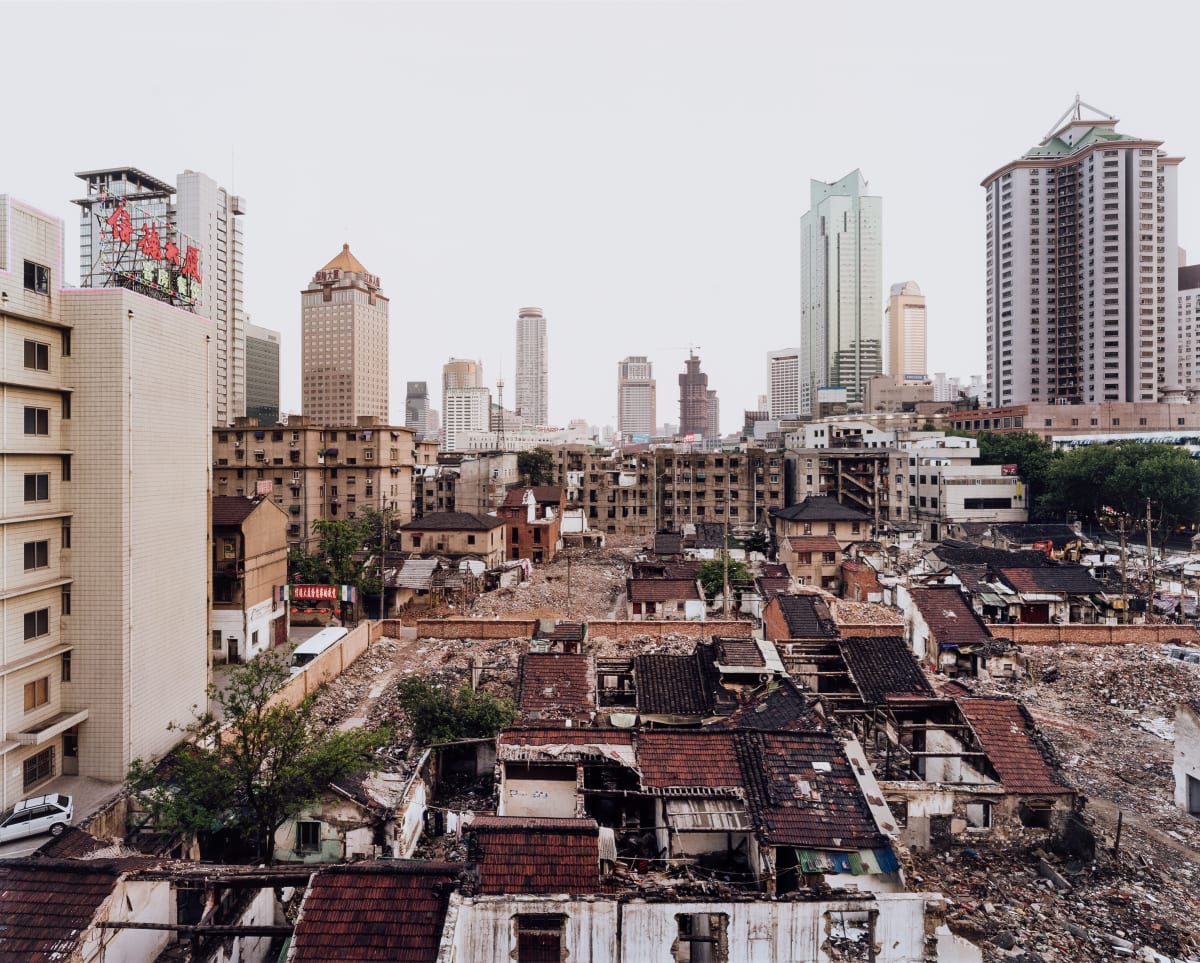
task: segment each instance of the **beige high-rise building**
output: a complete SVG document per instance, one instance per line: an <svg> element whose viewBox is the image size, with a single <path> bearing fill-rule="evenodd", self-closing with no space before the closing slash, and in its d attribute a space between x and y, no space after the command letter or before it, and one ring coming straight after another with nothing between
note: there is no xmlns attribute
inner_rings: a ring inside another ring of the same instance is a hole
<svg viewBox="0 0 1200 963"><path fill-rule="evenodd" d="M653 377L653 365L646 356L629 356L618 363L618 432L624 442L634 441L647 442L654 433L656 425L656 383Z"/></svg>
<svg viewBox="0 0 1200 963"><path fill-rule="evenodd" d="M915 280L891 285L887 310L888 358L887 373L902 383L905 379L922 380L927 379L927 327L926 302Z"/></svg>
<svg viewBox="0 0 1200 963"><path fill-rule="evenodd" d="M516 410L525 424L533 426L546 426L549 422L548 409L548 365L546 321L542 308L537 307L522 307L519 312L516 324L516 357L515 378Z"/></svg>
<svg viewBox="0 0 1200 963"><path fill-rule="evenodd" d="M388 344L388 298L383 295L378 277L368 272L345 244L341 252L317 272L302 295L302 413L323 425L353 424L361 415L389 422Z"/></svg>
<svg viewBox="0 0 1200 963"><path fill-rule="evenodd" d="M0 447L6 495L0 505L0 521L7 560L0 572L0 786L0 808L39 790L64 773L120 782L133 758L159 756L179 740L169 723L190 721L193 705L203 704L208 676L208 588L211 322L191 312L119 287L64 289L62 281L62 223L0 194L0 321L8 349L0 362L7 429Z"/></svg>

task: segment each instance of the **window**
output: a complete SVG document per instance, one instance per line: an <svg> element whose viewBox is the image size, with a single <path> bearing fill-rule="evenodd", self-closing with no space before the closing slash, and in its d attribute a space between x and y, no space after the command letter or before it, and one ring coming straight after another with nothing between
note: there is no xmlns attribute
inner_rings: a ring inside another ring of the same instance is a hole
<svg viewBox="0 0 1200 963"><path fill-rule="evenodd" d="M834 564L836 561L836 553L832 552L822 552L822 564Z"/></svg>
<svg viewBox="0 0 1200 963"><path fill-rule="evenodd" d="M30 261L24 261L24 288L39 294L49 294L50 278L50 268Z"/></svg>
<svg viewBox="0 0 1200 963"><path fill-rule="evenodd" d="M71 356L71 332L68 330L64 330L61 334L61 352L64 357L68 357Z"/></svg>
<svg viewBox="0 0 1200 963"><path fill-rule="evenodd" d="M49 409L27 406L24 409L24 434L45 436L49 434Z"/></svg>
<svg viewBox="0 0 1200 963"><path fill-rule="evenodd" d="M988 802L980 802L966 805L966 816L968 828L987 829L992 826L992 804Z"/></svg>
<svg viewBox="0 0 1200 963"><path fill-rule="evenodd" d="M559 963L562 957L562 944L566 917L558 914L525 914L515 917L517 949L515 956L517 963Z"/></svg>
<svg viewBox="0 0 1200 963"><path fill-rule="evenodd" d="M24 613L24 637L26 641L48 635L49 631L49 608L41 609Z"/></svg>
<svg viewBox="0 0 1200 963"><path fill-rule="evenodd" d="M63 652L60 660L61 672L61 682L71 682L72 656L72 652L69 648L67 651Z"/></svg>
<svg viewBox="0 0 1200 963"><path fill-rule="evenodd" d="M476 535L467 535L467 543L470 545L474 545L476 542ZM517 534L514 532L514 536Z"/></svg>
<svg viewBox="0 0 1200 963"><path fill-rule="evenodd" d="M316 821L296 821L296 842L295 851L300 852L315 852L319 850L320 844L320 823Z"/></svg>
<svg viewBox="0 0 1200 963"><path fill-rule="evenodd" d="M44 501L49 499L49 473L32 473L24 475L24 500L28 502L35 501Z"/></svg>
<svg viewBox="0 0 1200 963"><path fill-rule="evenodd" d="M70 455L61 455L61 477L64 482L71 480L71 474L72 464Z"/></svg>
<svg viewBox="0 0 1200 963"><path fill-rule="evenodd" d="M29 369L40 371L49 371L49 345L44 343L26 339L24 343L24 366Z"/></svg>
<svg viewBox="0 0 1200 963"><path fill-rule="evenodd" d="M24 711L29 712L47 704L49 700L49 676L43 676L24 685Z"/></svg>
<svg viewBox="0 0 1200 963"><path fill-rule="evenodd" d="M728 915L716 913L680 914L676 916L678 930L676 940L672 947L672 959L676 961L689 961L693 963L716 963L728 960Z"/></svg>
<svg viewBox="0 0 1200 963"><path fill-rule="evenodd" d="M55 773L55 747L50 747L25 760L23 766L23 790L28 790L37 784L51 778Z"/></svg>
<svg viewBox="0 0 1200 963"><path fill-rule="evenodd" d="M49 567L49 540L44 540L24 542L24 569L27 571Z"/></svg>
<svg viewBox="0 0 1200 963"><path fill-rule="evenodd" d="M61 615L71 615L71 587L67 585L62 587L61 596Z"/></svg>

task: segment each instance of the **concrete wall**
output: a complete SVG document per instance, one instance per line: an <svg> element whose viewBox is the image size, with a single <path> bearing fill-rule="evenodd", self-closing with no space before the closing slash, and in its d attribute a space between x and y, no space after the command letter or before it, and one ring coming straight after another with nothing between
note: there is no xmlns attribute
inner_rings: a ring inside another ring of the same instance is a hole
<svg viewBox="0 0 1200 963"><path fill-rule="evenodd" d="M572 963L640 963L653 960L670 960L679 935L679 915L719 914L726 918L724 941L728 951L713 958L724 963L791 963L798 960L821 963L843 958L830 948L830 937L841 935L843 918L849 926L866 926L868 913L875 912L873 960L877 963L927 963L926 940L941 925L940 898L930 893L880 894L874 899L803 902L618 902L601 896L572 899L565 897L453 897L448 926L453 926L452 941L439 957L439 963L465 963L480 960L507 960L515 958L515 917L524 914L564 914L564 958ZM958 945L950 959L957 963L982 959L974 947Z"/></svg>
<svg viewBox="0 0 1200 963"><path fill-rule="evenodd" d="M299 672L274 696L273 701L284 701L297 706L309 692L314 691L326 682L340 675L343 670L357 659L368 647L377 623L363 621L349 631L348 635L319 655Z"/></svg>

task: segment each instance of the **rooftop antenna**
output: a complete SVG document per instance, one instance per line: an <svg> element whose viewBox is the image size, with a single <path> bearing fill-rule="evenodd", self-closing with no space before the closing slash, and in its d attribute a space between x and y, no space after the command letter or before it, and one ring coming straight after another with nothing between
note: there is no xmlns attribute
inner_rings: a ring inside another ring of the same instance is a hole
<svg viewBox="0 0 1200 963"><path fill-rule="evenodd" d="M1085 108L1108 121L1117 121L1116 117L1091 105L1081 101L1078 91L1071 106L1058 118L1044 139L1049 141L1068 119L1075 121L1082 120L1082 109Z"/></svg>

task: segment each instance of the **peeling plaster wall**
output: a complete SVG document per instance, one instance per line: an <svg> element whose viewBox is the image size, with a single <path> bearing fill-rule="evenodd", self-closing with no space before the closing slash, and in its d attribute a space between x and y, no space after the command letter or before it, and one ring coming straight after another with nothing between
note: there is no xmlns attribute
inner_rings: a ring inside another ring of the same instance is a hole
<svg viewBox="0 0 1200 963"><path fill-rule="evenodd" d="M1174 754L1175 804L1186 812L1188 808L1188 776L1200 781L1200 718L1190 705L1185 704L1178 707L1175 719L1175 750Z"/></svg>
<svg viewBox="0 0 1200 963"><path fill-rule="evenodd" d="M134 881L120 879L116 884L111 895L96 914L94 921L125 922L131 921L165 923L174 922L171 883L167 881ZM171 939L171 934L164 931L134 929L106 930L93 926L81 934L78 955L72 959L81 963L103 963L115 960L155 960Z"/></svg>

